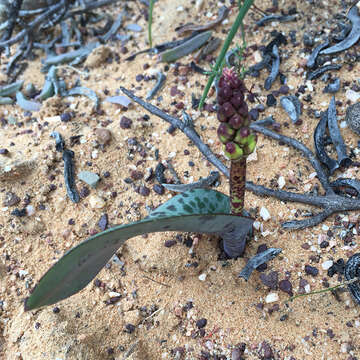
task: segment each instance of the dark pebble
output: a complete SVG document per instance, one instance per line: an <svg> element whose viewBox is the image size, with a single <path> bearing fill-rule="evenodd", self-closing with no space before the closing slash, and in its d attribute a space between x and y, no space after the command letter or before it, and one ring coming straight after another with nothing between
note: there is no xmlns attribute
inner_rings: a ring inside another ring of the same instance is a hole
<svg viewBox="0 0 360 360"><path fill-rule="evenodd" d="M150 193L150 189L145 186L140 186L139 190L139 194L143 196L148 196Z"/></svg>
<svg viewBox="0 0 360 360"><path fill-rule="evenodd" d="M136 75L136 78L135 78L137 82L139 82L143 80L144 78L145 77L141 74Z"/></svg>
<svg viewBox="0 0 360 360"><path fill-rule="evenodd" d="M184 151L184 155L190 155L190 154L189 150L185 149Z"/></svg>
<svg viewBox="0 0 360 360"><path fill-rule="evenodd" d="M190 167L194 167L195 165L196 164L192 161L189 161L188 163Z"/></svg>
<svg viewBox="0 0 360 360"><path fill-rule="evenodd" d="M69 225L74 225L75 224L75 220L72 218L70 218L68 222Z"/></svg>
<svg viewBox="0 0 360 360"><path fill-rule="evenodd" d="M165 247L169 248L175 245L176 243L176 241L174 240L166 240L164 244Z"/></svg>
<svg viewBox="0 0 360 360"><path fill-rule="evenodd" d="M81 198L83 198L87 197L90 193L90 192L89 188L84 186L84 188L83 186L80 190L80 194L79 192Z"/></svg>
<svg viewBox="0 0 360 360"><path fill-rule="evenodd" d="M274 271L267 274L264 273L260 274L260 279L264 285L268 287L273 290L276 290L278 286L278 272L276 271Z"/></svg>
<svg viewBox="0 0 360 360"><path fill-rule="evenodd" d="M280 321L284 321L288 319L288 315L286 314L285 314L280 317Z"/></svg>
<svg viewBox="0 0 360 360"><path fill-rule="evenodd" d="M171 134L172 134L176 131L177 127L173 125L170 125L167 130L168 133Z"/></svg>
<svg viewBox="0 0 360 360"><path fill-rule="evenodd" d="M16 209L15 210L11 212L11 215L19 217L23 217L27 215L26 209L24 207L22 210Z"/></svg>
<svg viewBox="0 0 360 360"><path fill-rule="evenodd" d="M124 331L130 334L134 332L135 331L135 327L134 325L129 323L130 324L126 324L125 326L125 330Z"/></svg>
<svg viewBox="0 0 360 360"><path fill-rule="evenodd" d="M319 270L315 267L309 265L305 265L305 270L306 274L314 276L317 276L319 272Z"/></svg>
<svg viewBox="0 0 360 360"><path fill-rule="evenodd" d="M259 111L255 108L251 109L249 112L249 116L251 120L256 121L259 117Z"/></svg>
<svg viewBox="0 0 360 360"><path fill-rule="evenodd" d="M133 181L131 178L128 177L124 179L124 181L126 184L130 184L134 182Z"/></svg>
<svg viewBox="0 0 360 360"><path fill-rule="evenodd" d="M66 113L62 113L60 116L61 121L64 122L69 122L72 118L72 114L68 112L64 112Z"/></svg>
<svg viewBox="0 0 360 360"><path fill-rule="evenodd" d="M59 307L54 307L53 309L53 313L57 314L57 313L61 312L60 311Z"/></svg>
<svg viewBox="0 0 360 360"><path fill-rule="evenodd" d="M303 44L306 46L311 47L313 46L315 42L314 37L310 34L305 32L303 36Z"/></svg>
<svg viewBox="0 0 360 360"><path fill-rule="evenodd" d="M98 224L99 228L103 231L105 231L108 225L108 216L107 214L103 214L100 218L98 222Z"/></svg>
<svg viewBox="0 0 360 360"><path fill-rule="evenodd" d="M320 243L320 248L327 248L329 246L329 242L325 240Z"/></svg>
<svg viewBox="0 0 360 360"><path fill-rule="evenodd" d="M103 174L103 177L106 178L110 177L110 175L111 175L109 171L105 171Z"/></svg>
<svg viewBox="0 0 360 360"><path fill-rule="evenodd" d="M205 327L207 323L207 319L203 318L200 319L196 321L196 326L200 329Z"/></svg>
<svg viewBox="0 0 360 360"><path fill-rule="evenodd" d="M277 102L277 101L273 94L268 94L270 95L267 95L266 105L270 107L273 106L275 106Z"/></svg>
<svg viewBox="0 0 360 360"><path fill-rule="evenodd" d="M286 293L290 296L293 296L292 287L292 285L290 281L286 279L279 281L279 289Z"/></svg>
<svg viewBox="0 0 360 360"><path fill-rule="evenodd" d="M134 180L138 180L142 179L144 175L143 174L141 171L132 171L131 174L131 178Z"/></svg>
<svg viewBox="0 0 360 360"><path fill-rule="evenodd" d="M331 339L335 337L335 334L334 334L332 329L327 329L327 334L330 338Z"/></svg>
<svg viewBox="0 0 360 360"><path fill-rule="evenodd" d="M122 117L120 121L120 127L123 129L127 129L131 128L132 124L132 120L125 116L122 116Z"/></svg>
<svg viewBox="0 0 360 360"><path fill-rule="evenodd" d="M9 153L9 151L5 148L0 148L0 153L1 155L5 155Z"/></svg>
<svg viewBox="0 0 360 360"><path fill-rule="evenodd" d="M279 89L280 94L286 95L288 94L290 89L289 88L287 85L282 85Z"/></svg>

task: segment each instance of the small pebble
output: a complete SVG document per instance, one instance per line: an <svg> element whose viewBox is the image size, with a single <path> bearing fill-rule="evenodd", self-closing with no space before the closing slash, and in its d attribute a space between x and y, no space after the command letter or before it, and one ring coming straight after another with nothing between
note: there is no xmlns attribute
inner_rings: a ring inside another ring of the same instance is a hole
<svg viewBox="0 0 360 360"><path fill-rule="evenodd" d="M96 188L97 185L100 180L100 177L95 173L88 171L81 171L77 176L80 180L84 182L93 188Z"/></svg>
<svg viewBox="0 0 360 360"><path fill-rule="evenodd" d="M285 179L284 176L280 176L278 179L278 183L279 189L282 189L285 185L286 181L285 183Z"/></svg>
<svg viewBox="0 0 360 360"><path fill-rule="evenodd" d="M69 122L72 118L72 114L69 112L64 112L66 113L62 113L60 116L61 121L64 122Z"/></svg>
<svg viewBox="0 0 360 360"><path fill-rule="evenodd" d="M290 281L286 279L279 281L279 289L286 293L290 296L293 296L292 287L292 285Z"/></svg>
<svg viewBox="0 0 360 360"><path fill-rule="evenodd" d="M266 303L270 303L275 302L279 300L279 295L276 293L271 293L266 296L265 301Z"/></svg>
<svg viewBox="0 0 360 360"><path fill-rule="evenodd" d="M248 114L249 114L250 119L254 121L258 120L259 116L259 111L255 108L254 108L250 110Z"/></svg>
<svg viewBox="0 0 360 360"><path fill-rule="evenodd" d="M0 148L0 155L7 155L9 153L8 149L4 148Z"/></svg>
<svg viewBox="0 0 360 360"><path fill-rule="evenodd" d="M319 271L317 268L309 265L305 265L305 273L309 275L316 276L318 275Z"/></svg>
<svg viewBox="0 0 360 360"><path fill-rule="evenodd" d="M203 318L200 319L196 321L196 326L200 329L205 327L207 323L207 319Z"/></svg>
<svg viewBox="0 0 360 360"><path fill-rule="evenodd" d="M204 274L199 275L199 277L198 277L200 281L205 281L207 276L207 275L203 273Z"/></svg>
<svg viewBox="0 0 360 360"><path fill-rule="evenodd" d="M277 102L277 101L273 94L268 94L270 95L267 95L266 105L270 107L273 106L275 106Z"/></svg>
<svg viewBox="0 0 360 360"><path fill-rule="evenodd" d="M289 92L290 91L289 86L285 85L282 85L279 89L280 94L287 95Z"/></svg>
<svg viewBox="0 0 360 360"><path fill-rule="evenodd" d="M322 266L323 270L327 270L333 265L333 261L332 260L328 260L324 262L323 261Z"/></svg>
<svg viewBox="0 0 360 360"><path fill-rule="evenodd" d="M120 125L121 129L130 129L132 125L132 120L127 117L123 116L122 117L120 121Z"/></svg>
<svg viewBox="0 0 360 360"><path fill-rule="evenodd" d="M271 217L269 212L265 207L261 207L260 211L260 215L261 217L264 221L268 221Z"/></svg>
<svg viewBox="0 0 360 360"><path fill-rule="evenodd" d="M108 225L108 216L107 214L103 214L100 218L98 222L98 224L99 228L103 231L105 231Z"/></svg>
<svg viewBox="0 0 360 360"><path fill-rule="evenodd" d="M140 186L139 190L139 194L143 196L148 196L150 193L150 189L145 186Z"/></svg>
<svg viewBox="0 0 360 360"><path fill-rule="evenodd" d="M278 273L277 271L273 271L268 274L262 273L261 273L259 277L263 284L273 290L276 290L278 287Z"/></svg>
<svg viewBox="0 0 360 360"><path fill-rule="evenodd" d="M165 247L169 248L175 245L176 245L176 241L174 240L166 240L164 244Z"/></svg>
<svg viewBox="0 0 360 360"><path fill-rule="evenodd" d="M352 102L357 102L360 98L360 93L354 91L350 89L349 88L346 92L346 98Z"/></svg>
<svg viewBox="0 0 360 360"><path fill-rule="evenodd" d="M165 191L165 189L162 185L156 184L154 184L153 188L154 192L160 195L163 195Z"/></svg>
<svg viewBox="0 0 360 360"><path fill-rule="evenodd" d="M104 207L105 205L105 201L100 197L96 195L92 195L89 199L89 203L91 207L91 208L96 209L100 209Z"/></svg>
<svg viewBox="0 0 360 360"><path fill-rule="evenodd" d="M124 331L130 334L134 332L136 328L135 327L133 324L127 324L125 325L125 329Z"/></svg>
<svg viewBox="0 0 360 360"><path fill-rule="evenodd" d="M101 144L107 145L111 140L111 136L112 137L111 133L108 129L102 128L98 128L95 130L96 138L97 136L97 141Z"/></svg>

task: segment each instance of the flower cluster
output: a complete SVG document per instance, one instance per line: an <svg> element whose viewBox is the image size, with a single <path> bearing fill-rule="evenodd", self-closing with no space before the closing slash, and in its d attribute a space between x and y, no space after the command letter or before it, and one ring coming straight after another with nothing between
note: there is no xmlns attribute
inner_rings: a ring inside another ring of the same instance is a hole
<svg viewBox="0 0 360 360"><path fill-rule="evenodd" d="M231 160L237 160L244 156L248 155L254 151L256 144L256 135L250 131L249 125L250 121L248 114L248 107L245 101L244 94L246 89L243 82L233 69L224 68L223 73L219 81L217 99L218 104L217 117L220 123L217 131L219 139L224 145L224 151L226 156Z"/></svg>

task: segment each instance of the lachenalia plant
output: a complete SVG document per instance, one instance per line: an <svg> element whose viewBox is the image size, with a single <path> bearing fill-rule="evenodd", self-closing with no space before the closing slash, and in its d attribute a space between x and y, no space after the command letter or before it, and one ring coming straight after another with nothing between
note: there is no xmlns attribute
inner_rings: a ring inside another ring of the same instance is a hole
<svg viewBox="0 0 360 360"><path fill-rule="evenodd" d="M236 215L241 215L244 207L246 174L246 163L247 157L255 150L257 137L250 129L250 120L248 112L248 107L245 100L245 85L233 68L224 68L223 73L218 83L217 104L218 104L217 117L220 123L217 130L219 139L223 145L225 156L231 161L230 176L230 198L231 214Z"/></svg>
<svg viewBox="0 0 360 360"><path fill-rule="evenodd" d="M256 138L249 128L249 121L248 110L244 97L245 86L233 69L224 69L219 82L219 90L217 95L219 128L218 135L224 147L225 154L231 161L230 197L212 189L194 189L175 196L154 210L145 219L135 222L117 226L89 238L78 245L65 254L40 280L38 284L25 302L25 309L30 310L55 303L76 293L85 287L92 280L124 243L129 238L146 233L168 231L179 231L215 234L220 236L223 240L224 249L229 257L235 258L243 254L247 238L252 228L253 219L242 215L244 205L246 166L246 157L254 150L256 143ZM262 257L248 263L244 273L239 275L247 279L253 269L264 261Z"/></svg>

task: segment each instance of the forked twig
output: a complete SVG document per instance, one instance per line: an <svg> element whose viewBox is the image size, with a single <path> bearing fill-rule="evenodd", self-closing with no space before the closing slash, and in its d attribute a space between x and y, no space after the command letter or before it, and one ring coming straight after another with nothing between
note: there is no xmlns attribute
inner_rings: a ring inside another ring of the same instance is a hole
<svg viewBox="0 0 360 360"><path fill-rule="evenodd" d="M360 199L345 197L335 194L330 184L328 177L314 153L299 141L277 133L266 128L255 122L250 125L251 129L269 137L287 144L302 152L309 161L315 170L321 184L325 191L325 195L321 196L295 193L282 190L275 190L246 181L246 189L251 191L260 196L270 196L285 201L297 202L320 207L323 211L307 219L290 221L282 223L282 227L290 229L301 229L318 225L328 217L334 213L360 209ZM121 91L145 109L179 129L189 138L206 158L210 162L222 172L225 176L229 178L229 169L220 161L206 144L204 144L200 137L194 129L193 125L190 121L185 122L164 112L155 106L141 99L128 90L120 86Z"/></svg>

